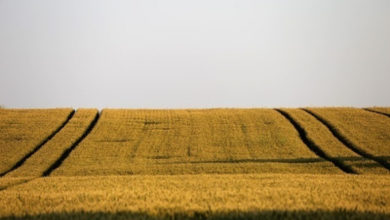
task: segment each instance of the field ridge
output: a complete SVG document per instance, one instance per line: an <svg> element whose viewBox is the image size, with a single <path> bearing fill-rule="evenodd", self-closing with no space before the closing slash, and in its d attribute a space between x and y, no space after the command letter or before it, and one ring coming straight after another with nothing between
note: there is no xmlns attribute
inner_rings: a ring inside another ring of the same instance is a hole
<svg viewBox="0 0 390 220"><path fill-rule="evenodd" d="M43 172L43 177L48 176L57 168L62 164L62 163L69 155L88 135L93 129L99 120L100 112L98 111L95 116L93 120L83 134L77 139L73 145L66 149L62 154L47 170Z"/></svg>
<svg viewBox="0 0 390 220"><path fill-rule="evenodd" d="M303 126L298 123L290 114L285 111L281 109L274 109L277 111L285 117L295 128L298 132L300 137L307 147L317 155L322 158L332 163L337 167L343 171L343 172L351 174L357 174L357 171L356 171L350 166L344 163L340 160L329 155L318 146L315 142L315 141L308 137L307 133Z"/></svg>
<svg viewBox="0 0 390 220"><path fill-rule="evenodd" d="M66 125L72 118L75 113L75 112L74 108L69 114L64 122L55 130L48 136L39 143L33 150L28 153L16 163L15 164L15 165L8 170L0 174L0 177L2 177L21 166L25 161L35 153L44 145L49 141L62 129L66 126Z"/></svg>
<svg viewBox="0 0 390 220"><path fill-rule="evenodd" d="M390 170L390 164L385 160L379 157L375 156L370 153L367 152L354 144L346 137L339 132L337 128L324 118L310 110L305 108L301 108L303 110L310 114L318 120L328 128L334 136L338 139L347 147L356 153L368 159L369 159L373 160L380 164L385 168L389 170Z"/></svg>

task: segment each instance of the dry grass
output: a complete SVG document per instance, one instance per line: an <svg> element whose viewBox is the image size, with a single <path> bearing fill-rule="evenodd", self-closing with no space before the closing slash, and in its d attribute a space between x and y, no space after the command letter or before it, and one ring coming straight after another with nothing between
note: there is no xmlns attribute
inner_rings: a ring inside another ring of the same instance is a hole
<svg viewBox="0 0 390 220"><path fill-rule="evenodd" d="M359 155L348 148L334 136L332 134L327 128L327 127L311 115L303 110L297 109L282 109L285 111L298 123L304 128L307 133L308 137L326 153L330 156L340 161L346 165L351 167L359 173L374 173L389 174L390 172L378 163L372 160L367 159Z"/></svg>
<svg viewBox="0 0 390 220"><path fill-rule="evenodd" d="M185 216L191 216L198 215L198 218L216 215L220 213L236 213L237 217L243 219L264 211L274 210L315 212L343 210L357 213L362 212L385 213L390 214L390 176L368 175L361 176L351 175L304 175L278 174L216 175L182 175L168 176L158 175L154 176L142 175L137 176L57 177L40 178L27 183L12 187L4 191L0 191L0 217L17 216L22 217L27 214L34 216L43 216L53 213L61 213L53 216L57 218L68 213L76 213L75 217L88 213L117 213L117 217L121 217L119 213L143 213L147 216L173 216L177 213L181 213Z"/></svg>
<svg viewBox="0 0 390 220"><path fill-rule="evenodd" d="M372 155L377 157L388 158L390 155L390 119L386 116L355 108L310 108L311 111L323 118L335 127L340 134L351 142L357 147Z"/></svg>
<svg viewBox="0 0 390 220"><path fill-rule="evenodd" d="M94 119L97 113L98 113L96 109L79 109L69 121L64 128L59 131L51 140L44 145L34 154L25 161L25 163L17 169L7 174L6 176L19 177L37 177L42 176L45 171L53 164L59 159L63 152L69 148L82 136L89 126Z"/></svg>
<svg viewBox="0 0 390 220"><path fill-rule="evenodd" d="M72 109L38 109L30 110L0 109L0 173L4 173L10 169L20 160L44 140L60 126L67 118L72 111Z"/></svg>
<svg viewBox="0 0 390 220"><path fill-rule="evenodd" d="M270 109L239 109L185 110L111 110L105 109L102 114L96 127L53 174L59 176L63 175L70 176L76 175L157 174L215 173L262 173L266 172L287 173L341 173L336 167L320 158L307 148L290 122L279 113Z"/></svg>

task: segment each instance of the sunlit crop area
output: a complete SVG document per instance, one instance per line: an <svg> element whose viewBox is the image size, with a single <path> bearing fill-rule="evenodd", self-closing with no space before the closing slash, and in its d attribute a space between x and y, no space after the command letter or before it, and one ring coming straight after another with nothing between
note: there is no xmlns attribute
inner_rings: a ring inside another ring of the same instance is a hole
<svg viewBox="0 0 390 220"><path fill-rule="evenodd" d="M390 118L384 114L386 108L361 109L353 108L307 108L301 109L284 108L280 109L195 109L163 110L105 109L100 112L94 109L78 109L22 110L0 109L0 144L2 176L0 180L0 219L103 219L107 218L122 219L223 219L230 218L241 219L256 218L277 219L283 218L324 219L386 219L390 218L390 169L388 165L390 151Z"/></svg>

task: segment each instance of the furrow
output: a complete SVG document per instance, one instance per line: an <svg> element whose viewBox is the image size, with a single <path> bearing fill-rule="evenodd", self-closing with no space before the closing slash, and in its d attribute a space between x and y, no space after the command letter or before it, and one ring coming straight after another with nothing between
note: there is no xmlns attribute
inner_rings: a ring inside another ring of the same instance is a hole
<svg viewBox="0 0 390 220"><path fill-rule="evenodd" d="M131 159L134 160L136 158L137 154L138 151L141 144L142 144L146 137L150 135L150 128L149 124L144 123L144 125L142 129L141 128L141 133L138 135L138 139L137 140L132 147Z"/></svg>
<svg viewBox="0 0 390 220"><path fill-rule="evenodd" d="M310 150L314 152L315 154L324 159L331 162L337 167L346 173L353 174L357 174L357 172L349 166L345 164L341 161L326 154L312 139L308 137L306 130L297 122L286 112L280 109L274 109L277 111L285 117L295 128L298 132L300 137Z"/></svg>
<svg viewBox="0 0 390 220"><path fill-rule="evenodd" d="M375 156L365 151L357 146L353 143L347 138L343 135L329 122L322 117L308 109L301 108L303 110L310 114L318 120L328 128L335 137L347 147L356 153L368 159L375 161L380 164L387 169L390 170L390 164L385 160L381 158Z"/></svg>

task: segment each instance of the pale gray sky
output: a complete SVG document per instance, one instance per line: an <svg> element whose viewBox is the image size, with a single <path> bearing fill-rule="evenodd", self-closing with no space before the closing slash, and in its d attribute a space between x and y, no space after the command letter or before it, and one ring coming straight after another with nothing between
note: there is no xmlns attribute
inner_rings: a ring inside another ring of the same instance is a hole
<svg viewBox="0 0 390 220"><path fill-rule="evenodd" d="M0 0L0 104L9 107L93 107L164 108L243 107L310 106L369 106L373 105L390 106L390 0L268 0L191 0L126 0L87 1L79 0Z"/></svg>

